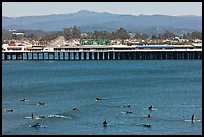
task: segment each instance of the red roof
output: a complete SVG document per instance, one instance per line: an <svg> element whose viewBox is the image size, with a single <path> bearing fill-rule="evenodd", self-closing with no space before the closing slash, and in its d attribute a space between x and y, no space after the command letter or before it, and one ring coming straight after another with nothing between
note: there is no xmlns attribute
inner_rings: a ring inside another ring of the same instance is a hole
<svg viewBox="0 0 204 137"><path fill-rule="evenodd" d="M8 44L8 46L18 46L15 44Z"/></svg>

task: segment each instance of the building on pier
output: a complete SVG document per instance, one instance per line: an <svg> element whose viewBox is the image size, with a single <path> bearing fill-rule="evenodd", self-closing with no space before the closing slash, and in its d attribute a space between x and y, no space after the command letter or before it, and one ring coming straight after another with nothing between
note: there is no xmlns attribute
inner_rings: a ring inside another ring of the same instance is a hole
<svg viewBox="0 0 204 137"><path fill-rule="evenodd" d="M39 52L54 52L74 51L78 51L82 52L91 51L95 52L100 51L114 51L118 50L125 51L144 50L160 50L158 49L165 50L178 50L183 49L187 50L192 49L201 49L202 51L202 42L201 44L183 45L134 45L130 46L124 45L91 45L65 46L64 45L56 46L34 45L19 45L21 46L14 44L3 44L2 47L2 51L20 51Z"/></svg>

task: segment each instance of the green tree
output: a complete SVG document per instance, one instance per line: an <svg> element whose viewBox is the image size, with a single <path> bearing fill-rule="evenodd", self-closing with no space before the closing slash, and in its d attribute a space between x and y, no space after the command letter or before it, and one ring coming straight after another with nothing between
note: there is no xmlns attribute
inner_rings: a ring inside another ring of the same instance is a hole
<svg viewBox="0 0 204 137"><path fill-rule="evenodd" d="M72 34L73 32L72 36L73 34L73 38L80 38L81 34L80 28L76 26L74 26L73 29Z"/></svg>
<svg viewBox="0 0 204 137"><path fill-rule="evenodd" d="M73 27L68 28L64 28L63 31L63 32L65 39L67 39L80 38L81 36L81 32L79 27L75 26L72 28Z"/></svg>
<svg viewBox="0 0 204 137"><path fill-rule="evenodd" d="M174 36L175 38L175 34L169 31L166 31L164 34L164 38L167 39L173 39Z"/></svg>
<svg viewBox="0 0 204 137"><path fill-rule="evenodd" d="M69 28L65 28L64 27L63 32L65 39L70 39L72 37L71 34L71 29Z"/></svg>
<svg viewBox="0 0 204 137"><path fill-rule="evenodd" d="M114 35L115 35L116 38L123 40L130 38L130 37L128 33L124 28L121 28L117 30Z"/></svg>

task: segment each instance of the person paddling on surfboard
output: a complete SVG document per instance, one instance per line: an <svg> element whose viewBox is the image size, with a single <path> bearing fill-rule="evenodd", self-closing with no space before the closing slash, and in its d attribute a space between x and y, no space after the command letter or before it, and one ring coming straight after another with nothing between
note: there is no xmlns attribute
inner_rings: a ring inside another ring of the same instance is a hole
<svg viewBox="0 0 204 137"><path fill-rule="evenodd" d="M96 97L96 101L101 100L103 99L99 97Z"/></svg>
<svg viewBox="0 0 204 137"><path fill-rule="evenodd" d="M150 110L152 110L152 105L147 108Z"/></svg>
<svg viewBox="0 0 204 137"><path fill-rule="evenodd" d="M148 115L145 115L144 118L150 118L151 117L149 113Z"/></svg>
<svg viewBox="0 0 204 137"><path fill-rule="evenodd" d="M148 127L151 128L151 125L149 124L143 124L144 127Z"/></svg>
<svg viewBox="0 0 204 137"><path fill-rule="evenodd" d="M22 98L24 99L20 99L20 101L24 101L25 103L26 99L27 98Z"/></svg>
<svg viewBox="0 0 204 137"><path fill-rule="evenodd" d="M14 109L5 109L6 112L14 112Z"/></svg>
<svg viewBox="0 0 204 137"><path fill-rule="evenodd" d="M76 108L71 109L73 110L80 111L78 110L80 109Z"/></svg>
<svg viewBox="0 0 204 137"><path fill-rule="evenodd" d="M41 125L38 123L35 124L31 126L34 127L36 127Z"/></svg>

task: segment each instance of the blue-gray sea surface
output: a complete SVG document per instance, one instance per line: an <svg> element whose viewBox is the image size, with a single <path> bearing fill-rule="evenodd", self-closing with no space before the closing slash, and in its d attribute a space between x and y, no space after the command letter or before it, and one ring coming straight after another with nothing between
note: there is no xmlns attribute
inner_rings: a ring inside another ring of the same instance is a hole
<svg viewBox="0 0 204 137"><path fill-rule="evenodd" d="M12 134L17 135L41 135L63 135L67 134L72 135L167 135L181 135L202 134L202 60L138 60L124 61L120 60L116 61L41 61L2 61L2 134L7 135ZM28 127L30 125L38 122L48 128L40 128ZM41 119L30 119L24 117L30 117L32 113L36 116L51 116ZM191 114L195 114L195 123L191 122ZM44 106L35 105L40 102L48 104ZM102 123L106 119L108 124L105 128ZM144 118L143 115L151 114L151 118ZM5 109L14 109L14 112L6 112ZM143 124L151 124L151 128L143 126ZM149 105L153 105L153 110L148 110ZM19 100L24 98L28 100L24 102ZM96 101L96 97L103 99ZM77 107L80 110L72 110ZM129 105L131 107L122 107ZM127 111L133 113L125 113Z"/></svg>

